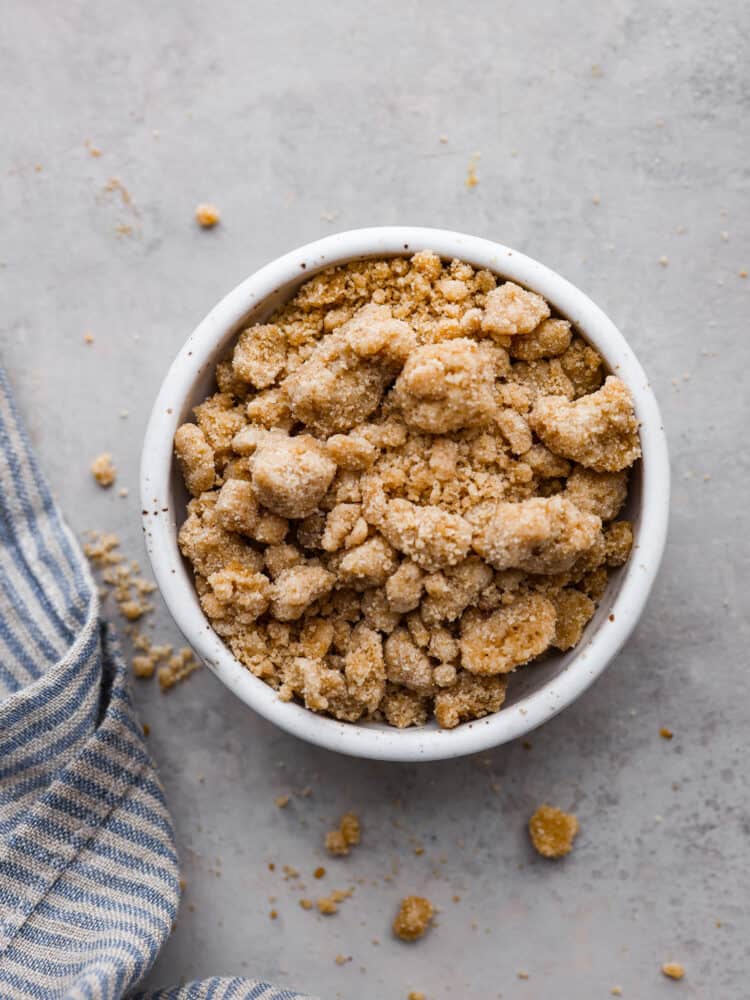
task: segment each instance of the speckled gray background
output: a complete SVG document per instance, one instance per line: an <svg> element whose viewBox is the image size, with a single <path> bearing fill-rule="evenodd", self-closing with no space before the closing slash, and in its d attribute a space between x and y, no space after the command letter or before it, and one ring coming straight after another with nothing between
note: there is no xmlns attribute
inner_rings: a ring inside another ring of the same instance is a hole
<svg viewBox="0 0 750 1000"><path fill-rule="evenodd" d="M671 531L664 568L639 630L612 668L579 702L532 736L530 750L517 743L474 759L415 767L347 760L306 746L257 719L205 672L165 698L148 683L135 690L175 818L188 888L175 931L148 980L153 986L199 975L253 973L330 997L396 1000L419 988L429 997L597 1000L617 985L634 1000L676 996L734 1000L748 995L748 602L747 449L750 287L748 225L748 7L714 0L439 2L148 2L12 0L3 6L0 58L3 115L0 199L0 337L19 403L53 485L75 529L116 529L129 555L142 556L136 471L144 423L165 368L192 327L226 290L275 255L333 230L386 222L444 226L499 239L559 269L609 311L642 358L664 410L675 479ZM290 884L266 868L270 860L309 872L322 861L321 835L336 813L352 806L363 816L364 843L349 860L327 863L329 888L364 879L338 916L327 918L300 910ZM583 829L572 856L557 865L532 856L523 826L543 799L577 811ZM392 941L387 930L400 894L422 891L443 908L438 927L414 947ZM129 497L99 490L87 474L89 460L111 449ZM191 214L201 199L221 206L222 226L199 232ZM663 979L658 967L673 957L688 969L679 985ZM103 188L116 176L132 194L131 206ZM174 626L160 608L156 635L178 642ZM468 191L463 181L476 151L479 185ZM275 795L312 790L279 811ZM664 724L676 732L671 743L658 737Z"/></svg>

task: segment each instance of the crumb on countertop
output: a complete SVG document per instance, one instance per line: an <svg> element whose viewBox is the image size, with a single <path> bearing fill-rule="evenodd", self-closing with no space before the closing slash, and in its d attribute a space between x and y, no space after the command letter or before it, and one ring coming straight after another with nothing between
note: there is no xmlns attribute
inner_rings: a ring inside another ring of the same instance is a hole
<svg viewBox="0 0 750 1000"><path fill-rule="evenodd" d="M220 222L220 211L214 204L208 203L199 203L195 210L195 218L201 228L213 228Z"/></svg>
<svg viewBox="0 0 750 1000"><path fill-rule="evenodd" d="M568 854L572 849L573 841L579 830L579 824L577 819L574 815L566 813L559 809L545 804L538 808L529 821L528 827L530 836L534 847L539 854L548 858L559 858Z"/></svg>
<svg viewBox="0 0 750 1000"><path fill-rule="evenodd" d="M434 907L428 898L416 896L408 896L401 900L398 912L392 924L394 934L402 940L407 941L413 941L422 937L430 925L434 915Z"/></svg>
<svg viewBox="0 0 750 1000"><path fill-rule="evenodd" d="M278 808L282 809L287 807L290 801L290 797L287 793L279 796L275 798L275 804Z"/></svg>
<svg viewBox="0 0 750 1000"><path fill-rule="evenodd" d="M111 454L106 452L97 456L92 462L90 468L91 474L99 485L104 488L111 486L116 481L116 469L113 463Z"/></svg>
<svg viewBox="0 0 750 1000"><path fill-rule="evenodd" d="M666 740L672 740L674 734L672 730L666 727L662 727L659 731L659 735Z"/></svg>
<svg viewBox="0 0 750 1000"><path fill-rule="evenodd" d="M94 343L95 338L91 332L88 331L84 333L83 338L84 342L89 345Z"/></svg>
<svg viewBox="0 0 750 1000"><path fill-rule="evenodd" d="M347 890L334 890L327 896L318 898L316 904L318 911L324 915L332 915L338 912L339 904L351 896L353 891L351 888Z"/></svg>
<svg viewBox="0 0 750 1000"><path fill-rule="evenodd" d="M678 962L667 962L662 965L661 970L665 976L674 980L681 980L685 974L685 968Z"/></svg>
<svg viewBox="0 0 750 1000"><path fill-rule="evenodd" d="M359 818L352 812L348 812L341 817L338 829L330 831L325 836L325 847L330 854L336 856L345 856L349 854L352 846L360 844L361 830Z"/></svg>
<svg viewBox="0 0 750 1000"><path fill-rule="evenodd" d="M184 647L171 657L166 664L158 668L157 677L161 691L165 692L184 680L201 667L201 662L196 659L191 649Z"/></svg>

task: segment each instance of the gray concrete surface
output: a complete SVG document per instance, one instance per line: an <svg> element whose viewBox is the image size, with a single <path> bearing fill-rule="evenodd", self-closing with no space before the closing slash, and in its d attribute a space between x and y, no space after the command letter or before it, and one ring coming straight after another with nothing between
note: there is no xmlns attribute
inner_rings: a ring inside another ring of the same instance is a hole
<svg viewBox="0 0 750 1000"><path fill-rule="evenodd" d="M599 1000L618 984L626 998L740 998L748 992L748 674L747 385L750 296L748 227L748 8L709 0L418 3L187 2L11 0L4 5L0 52L3 117L0 199L0 322L2 355L45 468L75 530L116 529L128 554L141 557L136 474L142 432L159 381L182 340L213 303L242 277L282 251L338 228L402 222L450 227L500 239L550 264L589 292L621 326L651 375L669 430L674 479L671 535L663 572L638 632L606 675L575 705L521 744L452 763L413 767L351 761L305 746L253 716L205 672L165 698L148 683L135 689L177 826L187 888L177 927L147 982L157 986L200 975L251 973L334 998L397 999L417 988L429 997ZM523 825L543 799L577 811L583 829L572 856L556 865L532 856ZM328 888L363 880L335 918L304 912L277 866L298 867L313 895L312 869L324 862ZM443 908L437 929L414 947L396 943L387 930L399 896L423 891ZM345 807L362 814L365 842L349 860L327 863L320 848L323 831ZM87 474L89 459L112 450L129 497L99 491ZM216 201L224 219L214 232L198 231L191 214L200 200ZM658 970L666 959L680 960L688 970L681 984L666 981ZM174 626L159 608L155 634L177 642ZM479 185L468 191L463 182L475 151ZM104 187L119 177L133 201ZM286 810L273 806L283 792L294 795ZM661 725L675 730L671 743L659 738Z"/></svg>

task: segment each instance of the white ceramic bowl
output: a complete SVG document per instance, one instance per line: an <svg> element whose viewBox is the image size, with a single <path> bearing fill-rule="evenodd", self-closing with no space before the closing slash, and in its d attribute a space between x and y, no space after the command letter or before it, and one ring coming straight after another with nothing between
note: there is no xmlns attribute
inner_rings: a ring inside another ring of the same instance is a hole
<svg viewBox="0 0 750 1000"><path fill-rule="evenodd" d="M566 707L592 683L618 652L638 621L657 572L665 543L669 500L669 468L666 441L658 406L640 364L615 325L584 293L543 265L505 246L480 238L442 230L407 227L382 227L338 233L288 253L257 271L224 297L190 335L165 377L147 427L141 469L143 521L147 549L161 593L186 640L217 677L246 704L283 729L320 746L355 756L400 761L434 760L474 753L524 735ZM357 259L410 254L428 248L448 259L457 257L541 293L559 314L569 319L631 389L640 426L643 457L632 474L627 514L634 523L635 545L630 561L612 576L604 598L577 648L516 671L509 684L507 702L500 712L447 731L432 722L425 727L400 730L377 723L349 724L316 714L295 703L281 701L275 692L240 664L210 626L198 602L190 569L177 548L177 530L184 517L187 497L173 458L173 438L176 428L191 417L191 409L214 389L213 366L230 351L236 333L249 323L263 321L307 279L325 267Z"/></svg>

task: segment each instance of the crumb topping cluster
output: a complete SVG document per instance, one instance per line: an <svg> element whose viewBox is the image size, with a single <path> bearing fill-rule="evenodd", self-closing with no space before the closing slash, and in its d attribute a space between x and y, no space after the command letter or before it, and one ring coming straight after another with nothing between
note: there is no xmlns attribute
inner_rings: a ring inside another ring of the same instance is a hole
<svg viewBox="0 0 750 1000"><path fill-rule="evenodd" d="M283 697L343 720L377 719L399 727L424 724L432 715L447 729L501 708L509 673L550 650L575 647L606 587L609 571L627 561L632 541L631 525L616 519L627 497L628 469L640 454L638 427L627 386L604 370L602 358L538 295L458 260L446 263L429 251L408 258L368 261L327 269L308 281L269 322L242 331L231 356L216 367L218 391L195 408L195 422L179 427L174 446L191 499L179 536L181 551L191 563L203 611L237 658Z"/></svg>

